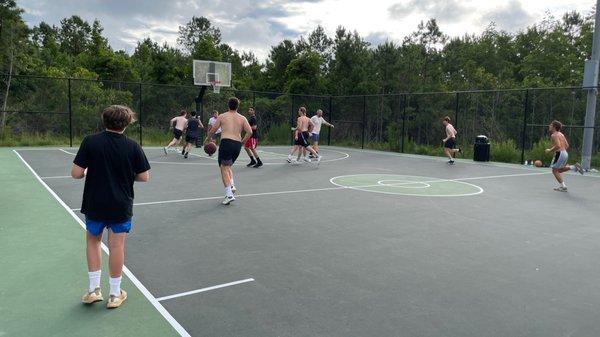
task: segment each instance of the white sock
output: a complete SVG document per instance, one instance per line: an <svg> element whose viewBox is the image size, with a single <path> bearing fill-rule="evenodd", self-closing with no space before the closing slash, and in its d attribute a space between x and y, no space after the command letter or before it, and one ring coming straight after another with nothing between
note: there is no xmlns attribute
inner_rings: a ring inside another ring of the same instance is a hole
<svg viewBox="0 0 600 337"><path fill-rule="evenodd" d="M89 272L88 271L89 283L89 292L93 292L96 288L100 287L101 274L101 270L97 270L99 271Z"/></svg>
<svg viewBox="0 0 600 337"><path fill-rule="evenodd" d="M561 184L560 182L560 186L566 188L566 186L564 182L564 180Z"/></svg>
<svg viewBox="0 0 600 337"><path fill-rule="evenodd" d="M120 296L121 292L121 287L120 289L121 281L122 277L113 278L111 277L109 278L110 290L110 295L119 296Z"/></svg>
<svg viewBox="0 0 600 337"><path fill-rule="evenodd" d="M233 187L235 185L234 182L233 177L231 180L231 186Z"/></svg>
<svg viewBox="0 0 600 337"><path fill-rule="evenodd" d="M225 189L226 195L228 197L233 197L233 194L231 186L227 186Z"/></svg>

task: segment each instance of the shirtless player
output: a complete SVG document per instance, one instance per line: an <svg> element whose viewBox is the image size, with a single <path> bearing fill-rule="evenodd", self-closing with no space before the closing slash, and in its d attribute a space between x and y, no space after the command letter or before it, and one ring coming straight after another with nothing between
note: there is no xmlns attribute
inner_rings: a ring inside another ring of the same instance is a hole
<svg viewBox="0 0 600 337"><path fill-rule="evenodd" d="M165 147L163 149L166 156L170 147L175 146L180 143L183 133L187 126L188 121L186 116L188 111L182 110L179 116L175 117L170 120L170 124L173 128L173 133L174 137L170 143Z"/></svg>
<svg viewBox="0 0 600 337"><path fill-rule="evenodd" d="M232 166L238 157L243 144L252 136L252 130L246 118L237 112L240 102L236 97L231 97L228 102L229 111L218 116L214 125L209 131L205 140L205 144L210 142L215 131L222 128L221 137L221 141L218 152L218 164L220 168L221 175L226 194L225 198L222 202L223 205L228 205L235 200L234 195L236 189L234 183ZM242 140L241 134L243 130L245 134Z"/></svg>
<svg viewBox="0 0 600 337"><path fill-rule="evenodd" d="M309 151L317 160L317 164L321 162L322 157L311 147L309 143L310 139L310 132L312 128L312 124L310 120L306 115L306 108L302 106L299 110L299 116L297 121L294 139L296 145L300 147L301 153L306 154L304 150ZM304 156L305 161L309 162L310 160Z"/></svg>
<svg viewBox="0 0 600 337"><path fill-rule="evenodd" d="M560 185L553 190L563 192L567 192L567 188L562 178L561 173L571 170L576 171L583 175L584 173L582 166L578 163L574 164L573 166L567 165L568 157L567 151L569 147L568 141L561 131L562 127L562 123L554 119L549 126L549 130L553 146L545 151L549 153L554 151L554 156L551 164L552 172L559 184Z"/></svg>

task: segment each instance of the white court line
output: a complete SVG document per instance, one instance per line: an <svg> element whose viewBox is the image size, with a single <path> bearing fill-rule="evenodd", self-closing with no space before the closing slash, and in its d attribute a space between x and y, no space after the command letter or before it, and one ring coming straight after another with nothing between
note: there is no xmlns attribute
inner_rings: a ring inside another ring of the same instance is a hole
<svg viewBox="0 0 600 337"><path fill-rule="evenodd" d="M256 281L252 278L248 278L248 279L241 280L223 284L213 286L199 289L181 293L176 294L162 297L155 299L158 301L162 301L181 297L213 290L232 286L241 284Z"/></svg>
<svg viewBox="0 0 600 337"><path fill-rule="evenodd" d="M75 153L74 153L67 151L63 149L58 149L58 150L67 154L75 156L77 154Z"/></svg>
<svg viewBox="0 0 600 337"><path fill-rule="evenodd" d="M191 337L190 335L173 317L156 299L149 291L126 266L123 266L123 272L158 311L179 334L184 337ZM66 204L40 177L35 171L15 149L14 152L42 185L57 201L78 223L85 230L85 225L83 222ZM108 256L109 251L105 244L102 242L102 249Z"/></svg>
<svg viewBox="0 0 600 337"><path fill-rule="evenodd" d="M57 179L72 178L71 176L48 176L44 177L40 177L40 178L45 180L46 179Z"/></svg>
<svg viewBox="0 0 600 337"><path fill-rule="evenodd" d="M348 189L355 189L382 186L375 184L377 185L353 186L344 186L336 185L336 187L321 188L297 190L290 190L259 193L245 194L235 195L236 198L257 196L274 195L301 193L309 192L330 191ZM550 174L546 172L543 173L539 172L537 173L516 174L493 176L473 177L453 179L448 179L440 178L435 180L417 181L411 183L411 184L418 183L430 183L451 181L474 180L489 179L535 175ZM212 197L190 198L149 202L139 203L134 203L134 206L140 206L155 205L188 202L214 200L218 200L223 198L223 196L214 196ZM75 208L71 211L80 211L80 208ZM337 178L335 177L330 179Z"/></svg>

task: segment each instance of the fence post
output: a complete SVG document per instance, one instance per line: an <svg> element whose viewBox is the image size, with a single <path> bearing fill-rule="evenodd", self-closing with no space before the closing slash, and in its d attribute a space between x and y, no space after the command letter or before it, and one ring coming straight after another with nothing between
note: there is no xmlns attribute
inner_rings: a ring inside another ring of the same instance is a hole
<svg viewBox="0 0 600 337"><path fill-rule="evenodd" d="M455 105L455 111L454 126L457 130L458 129L458 125L459 109L459 92L456 92Z"/></svg>
<svg viewBox="0 0 600 337"><path fill-rule="evenodd" d="M404 94L404 100L402 115L402 131L401 135L402 139L401 140L401 152L404 153L405 133L406 110L407 104L407 94Z"/></svg>
<svg viewBox="0 0 600 337"><path fill-rule="evenodd" d="M526 141L527 123L528 114L529 98L529 89L526 89L524 102L523 119L522 140L521 164L522 163L524 163L525 157L525 147Z"/></svg>
<svg viewBox="0 0 600 337"><path fill-rule="evenodd" d="M332 119L333 111L333 105L332 96L330 96L329 99L329 114L328 119L329 117L329 123L333 123L333 117ZM331 128L332 127L328 128L328 136L327 145L330 146L331 142Z"/></svg>
<svg viewBox="0 0 600 337"><path fill-rule="evenodd" d="M252 105L256 110L255 95L256 94L253 90L252 95L253 93L252 100L253 102Z"/></svg>
<svg viewBox="0 0 600 337"><path fill-rule="evenodd" d="M68 103L69 123L69 137L70 147L73 147L73 137L72 114L72 99L71 82L71 78L68 78Z"/></svg>
<svg viewBox="0 0 600 337"><path fill-rule="evenodd" d="M139 120L139 141L141 147L143 144L143 123L142 104L142 84L140 81L139 86L138 108Z"/></svg>
<svg viewBox="0 0 600 337"><path fill-rule="evenodd" d="M294 126L294 98L295 98L293 94L291 96L290 119L290 128ZM291 140L291 144L293 147L294 143L294 133L292 133Z"/></svg>
<svg viewBox="0 0 600 337"><path fill-rule="evenodd" d="M366 95L363 95L363 106L362 125L362 130L361 145L361 149L364 149L364 145L366 128Z"/></svg>

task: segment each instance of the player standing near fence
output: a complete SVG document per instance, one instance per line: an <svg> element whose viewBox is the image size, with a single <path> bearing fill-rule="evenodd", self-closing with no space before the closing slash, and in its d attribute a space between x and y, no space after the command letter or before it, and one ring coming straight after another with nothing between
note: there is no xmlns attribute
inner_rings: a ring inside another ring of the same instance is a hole
<svg viewBox="0 0 600 337"><path fill-rule="evenodd" d="M110 290L107 308L117 308L127 299L127 293L120 288L124 258L125 235L130 232L134 194L133 181L145 182L149 180L150 165L141 147L123 134L128 125L135 121L134 113L127 106L113 105L102 111L102 120L105 131L84 138L72 165L71 176L76 179L85 179L81 212L85 215L86 231L86 250L89 284L88 291L82 296L82 302L88 304L103 300L100 286L102 259L101 251L102 237L105 227L108 231Z"/></svg>
<svg viewBox="0 0 600 337"><path fill-rule="evenodd" d="M322 124L331 128L334 128L334 125L327 122L323 117L323 111L320 109L318 109L315 115L310 118L313 128L311 132L311 140L312 146L316 153L319 154L319 136ZM312 155L311 153L311 157L315 157Z"/></svg>
<svg viewBox="0 0 600 337"><path fill-rule="evenodd" d="M174 137L172 140L167 146L163 148L165 155L167 155L169 147L175 146L179 144L184 131L186 129L188 120L187 119L187 113L184 109L180 113L180 115L175 117L170 120L170 125L173 129L173 133Z"/></svg>
<svg viewBox="0 0 600 337"><path fill-rule="evenodd" d="M249 117L248 122L252 129L252 135L244 145L244 148L251 160L249 164L245 166L250 167L258 168L264 165L259 157L256 149L258 145L258 140L259 136L258 125L256 115L255 108L251 106L248 110Z"/></svg>
<svg viewBox="0 0 600 337"><path fill-rule="evenodd" d="M551 164L552 172L559 184L560 185L553 190L563 192L567 192L567 187L565 184L561 174L570 170L576 171L583 175L584 173L582 166L578 163L574 164L573 166L567 165L569 144L565 136L561 131L562 127L562 123L556 120L555 120L550 123L549 128L550 137L553 145L551 148L545 150L546 154L554 151L553 159Z"/></svg>
<svg viewBox="0 0 600 337"><path fill-rule="evenodd" d="M209 131L205 140L205 144L209 143L215 131L222 127L221 142L218 152L218 163L220 170L223 184L225 188L225 197L221 204L228 205L235 200L234 195L236 191L233 174L232 167L240 153L242 145L252 136L252 130L246 118L237 112L240 102L236 97L231 97L228 102L229 111L218 116L216 122ZM242 140L241 135L242 131L246 132Z"/></svg>
<svg viewBox="0 0 600 337"><path fill-rule="evenodd" d="M446 137L443 141L444 147L444 151L449 160L448 164L454 165L454 154L457 152L461 153L461 150L456 148L456 139L457 131L450 122L452 121L449 116L443 117L443 124L445 127Z"/></svg>

